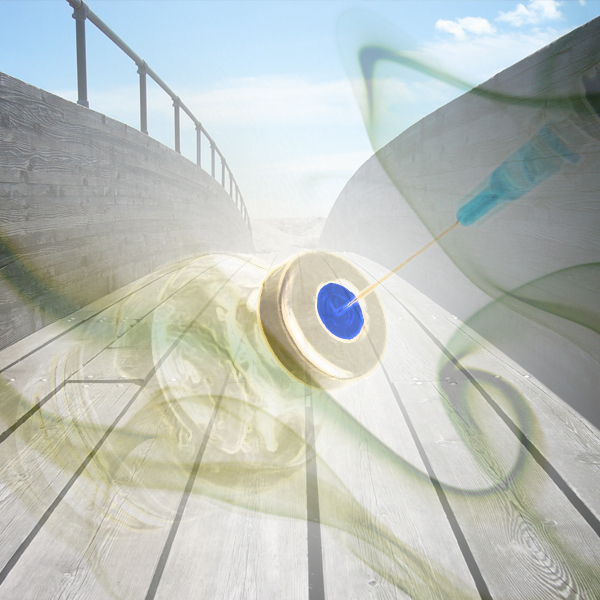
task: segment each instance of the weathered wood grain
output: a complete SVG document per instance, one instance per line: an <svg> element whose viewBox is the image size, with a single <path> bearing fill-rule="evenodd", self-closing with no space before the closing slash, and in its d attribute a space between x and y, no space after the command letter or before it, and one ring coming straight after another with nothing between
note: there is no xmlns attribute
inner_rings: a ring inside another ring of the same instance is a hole
<svg viewBox="0 0 600 600"><path fill-rule="evenodd" d="M26 417L31 411L47 402L63 381L74 376L78 379L101 377L104 371L96 363L90 370L87 365L102 354L104 350L130 333L130 339L141 330L144 343L141 347L142 355L149 357L142 366L145 370L133 379L143 378L153 365L151 342L147 334L143 337L152 321L152 312L161 302L159 291L163 289L164 283L159 279L146 287L140 285L139 289L142 293L124 297L126 308L118 301L94 317L86 319L55 343L43 347L12 366L5 368L3 375L23 401L15 406L12 395L0 395L0 406L2 410L4 424L3 435L8 435L12 423ZM222 256L208 259L199 258L197 270L190 269L190 277L197 277L224 261ZM128 372L119 370L113 379L123 376ZM10 411L11 419L4 416L6 411ZM182 288L187 281L185 277L181 283ZM173 296L180 287L172 290ZM168 272L162 276L170 276Z"/></svg>
<svg viewBox="0 0 600 600"><path fill-rule="evenodd" d="M457 210L486 185L491 173L548 126L580 159L567 165L513 202L503 202L503 209L469 227L459 227L401 271L404 278L446 309L466 321L489 303L488 294L497 297L523 284L558 275L564 269L600 262L600 177L600 117L585 97L582 75L597 67L600 20L596 18L432 113L399 135L370 158L345 185L330 213L321 238L322 247L338 251L351 251L367 256L392 269L457 220ZM496 329L510 328L515 334L493 342L597 426L600 422L596 407L600 378L597 349L583 348L590 356L581 360L581 349L564 336L554 336L552 329L570 329L571 339L579 334L577 326L561 315L547 329L508 317ZM551 301L568 308L573 297L581 294L578 281L563 287ZM591 311L600 302L597 289L587 291ZM505 94L505 100L490 98L485 92ZM537 312L538 321L548 323L548 315ZM520 337L527 325L534 334Z"/></svg>
<svg viewBox="0 0 600 600"><path fill-rule="evenodd" d="M243 460L249 471L239 470L238 477L229 479L231 503L222 503L202 495L203 484L200 477L186 508L184 519L176 537L155 598L193 597L200 588L206 597L218 599L247 599L308 598L308 578L306 524L306 471L301 464L293 477L282 477L280 484L273 484L272 467L260 454L254 458L251 453L234 453L222 442L228 433L221 425L231 425L226 416L221 420L218 414L215 426L202 460L217 467L231 459L236 466ZM305 508L294 518L276 513L287 505ZM234 398L240 395L236 385L230 383L224 390L225 394ZM275 495L275 502L266 501L264 496ZM296 403L296 409L303 408L304 398ZM255 470L264 463L264 473ZM270 514L266 509L270 505L275 514ZM289 416L291 407L287 406L285 410Z"/></svg>
<svg viewBox="0 0 600 600"><path fill-rule="evenodd" d="M284 476L286 463L281 462L282 474L280 481L273 481L273 468L279 464L278 458L264 447L264 439L257 449L252 443L247 450L233 449L230 429L237 426L226 411L217 414L213 430L202 458L203 464L226 467L229 461L237 470L237 475L226 480L229 487L225 503L204 495L201 474L188 502L182 524L171 548L165 568L156 591L156 598L193 597L200 588L206 597L218 599L309 598L308 579L306 517L306 471L301 462L293 474ZM274 420L285 416L286 422L303 422L305 401L303 397L278 403L273 399L262 399L261 404ZM249 290L257 289L265 275L265 268L256 268L252 260L244 270L236 275L235 283L245 283ZM231 380L221 392L227 398L243 399L239 385ZM280 263L280 255L266 256L265 265Z"/></svg>
<svg viewBox="0 0 600 600"><path fill-rule="evenodd" d="M490 590L494 598L548 598L568 596L594 598L600 588L599 573L596 566L600 560L600 538L548 475L523 447L462 372L453 365L440 369L445 359L440 349L425 333L414 317L444 343L455 333L458 323L453 317L398 278L393 278L379 294L387 309L392 333L384 364L437 475L448 491L448 498ZM464 368L475 372L480 383L521 427L532 427L529 435L550 462L598 515L597 485L600 480L600 470L597 465L583 463L579 457L584 446L587 455L596 456L600 447L600 439L594 430L547 390L544 394L523 375L522 369L481 339L474 339L473 344L480 350L466 357ZM507 404L503 389L516 390L524 407L517 413ZM493 385L495 374L510 385L504 388ZM511 475L511 469L521 454L523 463ZM421 355L429 356L433 361L421 360ZM497 485L495 492L482 492ZM578 421L578 427L564 425ZM453 487L468 493L452 492Z"/></svg>
<svg viewBox="0 0 600 600"><path fill-rule="evenodd" d="M112 422L124 405L135 393L137 386L123 385L85 387L81 384L73 384L65 387L49 404L44 414L35 419L16 437L0 446L3 457L2 479L6 496L3 503L2 538L2 563L4 566L46 511L86 456L103 435L106 427ZM16 590L9 591L11 584L5 581L9 585L0 590L1 597L14 597ZM75 524L72 513L61 529L65 529L66 523ZM40 591L30 589L26 594L31 598ZM66 409L73 418L72 422L64 417ZM53 532L55 536L60 537L60 529ZM16 587L26 588L22 583Z"/></svg>
<svg viewBox="0 0 600 600"><path fill-rule="evenodd" d="M394 297L402 303L407 299L411 299L411 312L425 324L442 345L446 345L458 331L464 331L464 339L471 339L474 350L472 358L477 369L484 369L515 387L526 399L528 407L532 410L542 432L561 431L560 435L544 435L541 450L544 455L558 470L561 476L575 489L582 493L587 504L600 519L600 498L594 491L594 486L589 484L600 477L600 442L598 430L544 385L525 370L463 323L409 286L399 278L391 278L385 288L388 292L382 292L382 299ZM352 254L355 260L376 277L383 272L381 268ZM414 349L407 345L403 351L403 364L414 354ZM430 362L429 369L438 367L441 354L437 352L437 359ZM467 369L471 364L471 357L461 359ZM401 335L394 340L400 353ZM402 314L402 322L410 320L410 315Z"/></svg>
<svg viewBox="0 0 600 600"><path fill-rule="evenodd" d="M209 351L192 361L207 372L190 371L185 352L202 350L194 342L195 330L184 329L200 308L192 298L209 295L232 275L231 284L249 296L255 293L269 268L289 255L255 257L236 272L246 257L209 256L147 277L73 314L74 322L61 321L0 352L0 366L12 364L32 346L48 344L3 372L4 408L19 390L29 403L67 376L73 379L14 435L0 445L4 486L0 491L2 556L12 554L109 424L115 412L145 384L134 404L54 511L0 587L0 598L145 598L163 555L166 559L151 598L209 597L219 599L308 598L306 463L301 460L274 485L272 466L280 459L276 449L262 454L265 438L243 450L244 432L227 409L220 413L212 402L192 404L194 417L168 417L160 407L192 384L196 395L217 387L215 398L248 399L239 377L213 363ZM463 324L396 276L378 292L386 309L390 340L382 369L357 384L331 395L313 391L309 398L260 398L265 414L303 429L307 401L314 419L325 598L479 598L470 565L454 529L457 524L494 600L575 598L596 599L600 539L537 463L529 457L509 481L492 492L488 489L507 475L519 453L519 442L457 366L440 369L442 349ZM500 392L511 387L522 397L536 427L527 429L544 456L597 515L600 511L596 492L600 478L600 438L597 431L507 357L465 327L475 349L461 361L508 415L524 427ZM169 317L182 336L176 350L161 363L151 329L163 327ZM198 475L177 517L202 439L206 439ZM377 277L384 269L368 260L350 255L365 271ZM210 324L224 309L219 302L200 316ZM222 258L218 277L211 279L203 270ZM232 347L230 363L245 371L244 359ZM457 523L452 524L440 499L440 488ZM233 476L213 479L230 462ZM436 490L427 469L431 467L443 486ZM60 327L84 322L60 338ZM211 485L218 481L228 486L220 496ZM221 294L236 293L223 286Z"/></svg>
<svg viewBox="0 0 600 600"><path fill-rule="evenodd" d="M234 203L222 187L205 172L183 157L134 129L0 73L0 236L5 245L0 262L0 348L7 345L170 261L210 250L250 250L252 243L250 233ZM14 289L33 282L40 288L52 290L48 297L39 292L19 298ZM63 304L52 301L54 295L63 298Z"/></svg>
<svg viewBox="0 0 600 600"><path fill-rule="evenodd" d="M66 397L72 390L102 390L115 402L115 393L126 387L142 391L134 391L135 403L91 463L52 514L37 538L28 546L24 562L18 561L4 582L0 597L11 597L17 589L25 589L24 597L35 597L43 588L47 597L60 597L81 585L81 577L87 582L86 597L110 597L116 593L121 597L128 597L131 589L139 595L148 584L156 557L151 551L151 541L155 540L158 554L173 515L168 509L169 501L175 507L182 490L175 482L169 490L149 489L140 485L140 471L147 460L160 458L151 456L153 437L161 438L168 423L161 419L156 419L150 430L142 429L150 442L145 445L135 440L131 452L137 452L139 459L128 462L132 468L118 476L120 461L114 462L138 430L140 415L156 412L157 398L162 392L164 383L158 382L156 368L167 368L165 362L174 346L169 348L163 358L152 355L152 332L142 334L153 360L143 361L144 377L138 384L103 381L88 375L63 387ZM144 330L144 323L137 318L150 306L158 306L163 298L164 283L159 280L144 289L146 296L135 298L125 306L115 305L116 319L95 319L85 324L91 329L78 339L70 340L75 354L81 358L81 349L90 344L95 349L94 336L102 338L102 329L106 328L114 339L115 330L130 333L137 327ZM10 554L27 533L64 482L59 481L51 489L41 492L41 508L32 516L33 522L16 517L6 522L20 529L9 533L13 545L5 544L5 553ZM104 416L95 402L83 400L75 392L74 403L94 412L91 424L74 414L69 415L73 420L75 431L85 433L89 428L96 437L103 435L112 418ZM40 558L36 548L45 548L55 540L61 550L53 556L54 566L36 570L40 578L33 581L27 561L37 562ZM141 530L155 529L155 535L144 535L144 551L138 559L139 577L131 577L125 556L130 558L140 543L140 535L130 535L136 523L146 524ZM169 302L191 280L216 262L212 257L203 267L193 265L179 277L165 301ZM185 333L197 318L198 306L190 305L187 317L183 314L178 317L186 328L178 341L184 341ZM88 434L80 438L85 450L75 454L82 460L96 442ZM45 462L67 460L68 456L62 449L54 448ZM63 479L68 479L78 465L77 456L66 469ZM5 447L17 461L22 460L21 455L5 443ZM26 447L35 458L42 453L33 444ZM132 328L120 327L121 320L130 319L135 324ZM11 502L20 507L20 494L11 494ZM123 554L121 560L112 546L118 542ZM38 469L43 473L53 473L44 462ZM143 512L151 510L151 516L135 515L138 508ZM115 531L115 521L118 530L120 524L127 524L124 531ZM56 412L62 421L66 414L59 408ZM61 396L57 395L51 399L60 405ZM71 522L74 528L65 530L65 522ZM30 419L28 426L36 430L36 423ZM51 365L51 372L61 370ZM79 568L85 558L86 568ZM18 364L24 369L26 360ZM50 433L51 442L57 442ZM65 339L58 346L65 346Z"/></svg>
<svg viewBox="0 0 600 600"><path fill-rule="evenodd" d="M185 261L184 263L167 266L126 285L102 298L95 301L69 316L46 327L36 335L35 342L31 340L21 340L0 352L0 371L4 372L13 364L34 353L44 346L64 335L71 329L86 319L100 313L107 308L148 285L157 279L190 261Z"/></svg>
<svg viewBox="0 0 600 600"><path fill-rule="evenodd" d="M471 576L434 489L427 476L419 480L411 471L412 465L424 472L424 467L403 417L390 393L382 372L378 371L369 378L343 392L335 392L336 401L365 428L361 433L357 427L354 436L345 431L343 424L336 426L323 420L318 423L317 451L322 459L340 478L370 517L356 515L357 521L348 523L348 535L328 527L323 528L323 554L327 597L368 598L428 598L453 597L452 585L462 590L463 598L477 598L477 593ZM349 535L358 535L362 526L367 532L370 519L395 536L397 543L414 557L424 559L420 573L393 543L384 544L384 551L395 560L378 557L385 569L379 573L368 567L371 549L363 540L354 545L345 539ZM405 580L407 595L386 580L385 575ZM322 522L327 523L328 512L336 509L323 498L321 502ZM427 590L423 590L416 581L427 576L430 583ZM400 576L404 567L410 576ZM392 451L384 450L383 444Z"/></svg>

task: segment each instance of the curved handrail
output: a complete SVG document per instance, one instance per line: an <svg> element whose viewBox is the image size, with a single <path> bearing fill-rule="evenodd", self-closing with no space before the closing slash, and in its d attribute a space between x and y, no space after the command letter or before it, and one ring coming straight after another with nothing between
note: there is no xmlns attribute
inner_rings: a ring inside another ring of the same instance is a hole
<svg viewBox="0 0 600 600"><path fill-rule="evenodd" d="M216 155L218 155L221 165L221 184L227 193L226 182L226 173L230 184L228 193L241 213L244 220L251 232L250 219L239 187L229 167L225 158L213 139L192 112L166 83L155 73L153 69L95 14L83 0L66 0L74 10L72 17L76 20L77 54L78 95L78 104L89 108L87 96L87 77L85 31L85 21L88 20L93 24L137 64L140 81L140 130L148 135L147 124L146 76L150 76L172 99L174 108L175 151L180 153L180 109L188 115L195 125L196 133L196 146L197 150L196 163L201 169L201 149L202 135L209 142L211 153L211 176L218 181L216 175Z"/></svg>

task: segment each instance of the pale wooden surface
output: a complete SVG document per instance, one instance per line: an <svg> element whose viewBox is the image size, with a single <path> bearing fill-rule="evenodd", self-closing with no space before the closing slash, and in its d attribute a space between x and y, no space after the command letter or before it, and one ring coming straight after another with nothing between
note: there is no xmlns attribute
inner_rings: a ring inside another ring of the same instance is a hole
<svg viewBox="0 0 600 600"><path fill-rule="evenodd" d="M0 73L0 267L3 277L0 283L0 347L5 347L61 317L173 261L195 256L204 251L251 251L252 236L235 203L219 182L186 158L132 127ZM19 288L29 289L29 301L24 303Z"/></svg>
<svg viewBox="0 0 600 600"><path fill-rule="evenodd" d="M600 416L597 406L600 384L598 337L593 324L600 301L598 278L584 266L600 262L600 116L584 98L583 75L597 65L600 42L600 19L596 17L413 124L389 143L374 144L381 148L355 172L339 195L327 218L319 246L334 251L352 251L393 269L457 221L457 210L488 184L492 173L499 168L498 176L514 158L513 153L535 138L544 126L555 132L581 158L574 164L566 162L561 169L514 202L505 202L470 227L458 227L402 269L402 277L430 298L466 322L473 317L470 325L548 385L553 391L599 428ZM537 310L515 298L528 297L528 289L538 298L573 309L574 323L562 312ZM506 307L494 306L495 318L479 318L478 311L505 293ZM569 108L569 104L540 102L548 97L577 98L582 110ZM486 92L539 101L535 103L491 100ZM372 134L390 130L387 116L372 123ZM586 332L577 319L592 313ZM402 67L384 61L387 67L401 76ZM392 93L382 78L380 94ZM377 85L373 85L374 103L378 103ZM544 288L553 288L546 297Z"/></svg>
<svg viewBox="0 0 600 600"><path fill-rule="evenodd" d="M392 278L380 293L390 317L399 320L398 335L392 335L384 363L439 479L445 483L466 489L483 489L506 475L522 447L514 435L474 390L463 374L453 366L446 371L451 381L440 378L435 363L442 358L440 349L426 337L416 323L416 318L444 345L463 324L398 278ZM450 495L449 499L494 598L576 596L595 598L600 592L600 546L598 536L529 454L525 453L522 475L508 489L485 497ZM536 423L534 439L546 458L598 517L600 513L600 470L598 462L600 443L597 430L505 356L468 331L473 338L473 353L464 359L462 366L471 371L483 370L507 383L522 396L523 405ZM479 451L470 453L452 425L446 407L466 391L472 393L476 427L463 415L466 436ZM364 260L357 261L377 278L385 271ZM493 396L510 412L499 393ZM478 377L485 389L491 387ZM414 316L403 310L403 303Z"/></svg>
<svg viewBox="0 0 600 600"><path fill-rule="evenodd" d="M309 587L306 464L296 457L281 484L272 484L270 467L243 449L245 436L228 430L237 426L228 413L227 399L239 397L241 380L235 373L221 373L207 355L198 385L211 376L224 404L198 412L195 439L204 439L198 481L186 497L187 471L173 474L173 485L148 487L171 431L185 432L185 415L179 425L163 420L154 398L171 385L176 397L187 368L181 348L189 346L199 305L187 307L189 297L215 295L196 322L210 324L233 285L252 298L269 268L288 254L249 257L226 255L205 256L182 267L163 270L130 285L0 352L2 431L6 430L43 398L51 397L0 444L0 571L7 574L0 584L0 598L119 598L296 599L481 598L458 535L463 537L492 599L598 598L600 594L600 537L527 451L513 479L499 490L488 490L509 472L522 446L464 373L454 365L440 369L442 350L462 324L398 277L389 279L379 293L387 315L388 345L382 367L361 382L330 395L314 391L298 397L262 397L266 418L284 418L303 433L305 409L314 419L324 594ZM528 431L540 452L597 518L600 514L600 439L598 431L505 356L469 331L472 351L459 362L512 419L525 427L508 405L502 391L510 389L528 413ZM156 340L156 328L166 314L177 320L178 341L166 350ZM234 478L219 480L217 469L244 456L249 461ZM7 573L6 566L49 508L52 512ZM68 483L123 410L123 415L71 487ZM232 362L249 371L248 347L232 347ZM375 278L384 268L356 255L347 255ZM134 444L125 469L114 463L121 444ZM172 526L183 499L185 504L178 527ZM278 449L267 440L271 459L278 459ZM441 490L434 487L428 469L442 482ZM217 270L221 275L219 286L209 275ZM459 402L467 396L471 414ZM230 488L210 488L214 480ZM67 485L63 500L51 508ZM143 432L144 440L126 441ZM158 578L161 556L166 557Z"/></svg>

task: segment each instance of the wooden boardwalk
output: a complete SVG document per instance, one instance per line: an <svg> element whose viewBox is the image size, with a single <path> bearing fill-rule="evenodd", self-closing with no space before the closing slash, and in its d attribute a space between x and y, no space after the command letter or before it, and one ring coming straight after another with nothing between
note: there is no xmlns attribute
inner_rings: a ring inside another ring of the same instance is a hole
<svg viewBox="0 0 600 600"><path fill-rule="evenodd" d="M286 599L505 599L600 598L600 433L508 358L398 277L390 278L378 291L387 315L388 345L382 367L359 383L331 394L305 387L288 376L271 355L257 326L255 312L259 287L270 267L286 258L283 254L253 256L215 254L163 269L121 289L0 352L0 599ZM383 267L355 255L346 255L374 279L383 275Z"/></svg>

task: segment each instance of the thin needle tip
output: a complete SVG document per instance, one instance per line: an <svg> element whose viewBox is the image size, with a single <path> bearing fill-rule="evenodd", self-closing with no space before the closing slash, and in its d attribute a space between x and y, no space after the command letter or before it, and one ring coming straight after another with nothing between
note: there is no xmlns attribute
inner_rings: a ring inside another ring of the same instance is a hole
<svg viewBox="0 0 600 600"><path fill-rule="evenodd" d="M357 301L362 299L372 292L378 286L392 275L435 243L457 226L461 222L457 220L449 227L429 242L414 254L394 269L390 271L383 277L380 280L361 291L358 295L338 311L339 314L344 311Z"/></svg>
<svg viewBox="0 0 600 600"><path fill-rule="evenodd" d="M356 300L356 298L353 299L341 308L338 310L337 314L339 314L343 312L353 304Z"/></svg>

